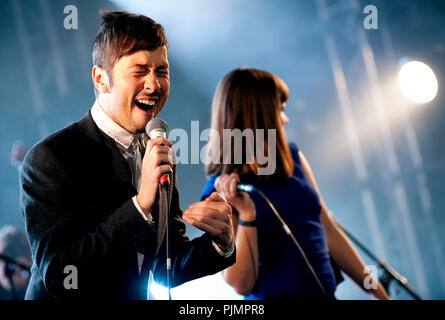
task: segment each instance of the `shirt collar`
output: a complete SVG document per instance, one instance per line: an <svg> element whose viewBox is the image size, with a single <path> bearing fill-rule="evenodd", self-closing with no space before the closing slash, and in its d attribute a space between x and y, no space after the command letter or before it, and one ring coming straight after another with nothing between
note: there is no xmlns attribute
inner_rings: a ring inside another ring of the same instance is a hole
<svg viewBox="0 0 445 320"><path fill-rule="evenodd" d="M106 134L112 138L118 143L126 149L130 147L135 139L137 139L139 135L130 132L123 128L109 117L103 110L98 101L96 100L91 110L91 115L94 121L101 131L102 131Z"/></svg>

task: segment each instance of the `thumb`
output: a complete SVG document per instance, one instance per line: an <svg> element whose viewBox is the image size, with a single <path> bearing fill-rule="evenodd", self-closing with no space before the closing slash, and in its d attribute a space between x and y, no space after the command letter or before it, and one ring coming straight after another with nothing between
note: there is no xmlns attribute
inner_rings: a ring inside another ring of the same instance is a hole
<svg viewBox="0 0 445 320"><path fill-rule="evenodd" d="M223 202L227 202L227 200L218 192L213 192L210 196L206 198L206 201L212 201Z"/></svg>

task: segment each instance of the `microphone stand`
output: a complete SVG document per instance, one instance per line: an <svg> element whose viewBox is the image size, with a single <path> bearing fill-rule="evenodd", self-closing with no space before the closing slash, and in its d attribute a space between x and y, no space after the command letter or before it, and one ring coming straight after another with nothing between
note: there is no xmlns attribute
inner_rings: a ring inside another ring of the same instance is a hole
<svg viewBox="0 0 445 320"><path fill-rule="evenodd" d="M169 198L169 184L168 179L164 179L161 185L162 193L164 201L165 207L165 212L164 212L166 219L166 269L167 281L168 297L171 301L171 280L172 276L171 255L170 232L170 221Z"/></svg>
<svg viewBox="0 0 445 320"><path fill-rule="evenodd" d="M380 282L386 291L388 292L390 281L394 280L400 284L414 299L418 300L422 300L421 298L409 284L407 279L402 276L386 263L384 260L377 257L366 247L356 238L343 226L336 219L335 221L336 223L351 240L363 251L372 259L383 269L384 273L379 279Z"/></svg>
<svg viewBox="0 0 445 320"><path fill-rule="evenodd" d="M6 265L5 266L5 274L8 279L9 283L10 283L13 300L18 300L18 296L17 293L13 279L13 275L14 269L16 266L28 272L31 271L29 267L21 263L6 255L0 253L0 259L4 261Z"/></svg>

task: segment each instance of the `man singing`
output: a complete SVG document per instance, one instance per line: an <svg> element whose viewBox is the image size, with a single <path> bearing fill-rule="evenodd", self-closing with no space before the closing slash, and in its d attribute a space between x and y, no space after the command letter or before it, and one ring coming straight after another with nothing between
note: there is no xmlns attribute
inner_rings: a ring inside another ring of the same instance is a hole
<svg viewBox="0 0 445 320"><path fill-rule="evenodd" d="M20 171L21 205L33 258L32 273L25 299L109 298L118 299L145 299L147 295L147 284L150 269L157 282L165 283L166 273L166 219L158 181L163 174L170 174L169 203L171 222L172 285L175 286L190 280L215 273L233 264L235 258L230 206L215 192L205 201L192 204L184 213L183 219L206 232L202 236L191 241L186 237L179 200L176 171L171 159L171 142L161 137L150 140L145 132L145 125L162 110L169 96L170 83L167 40L162 26L148 17L121 12L102 13L103 22L94 42L92 75L96 97L94 105L82 119L51 135L35 145L27 154Z"/></svg>

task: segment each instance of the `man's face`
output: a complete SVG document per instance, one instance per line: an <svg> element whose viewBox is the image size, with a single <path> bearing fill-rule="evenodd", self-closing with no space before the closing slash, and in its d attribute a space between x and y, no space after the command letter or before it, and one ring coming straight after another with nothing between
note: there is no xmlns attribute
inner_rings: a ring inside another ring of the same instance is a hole
<svg viewBox="0 0 445 320"><path fill-rule="evenodd" d="M164 46L152 51L142 50L122 57L116 61L112 71L112 82L107 101L103 107L108 115L117 123L128 131L135 133L138 132L144 132L147 122L158 115L168 99L170 87L169 66L166 47Z"/></svg>

